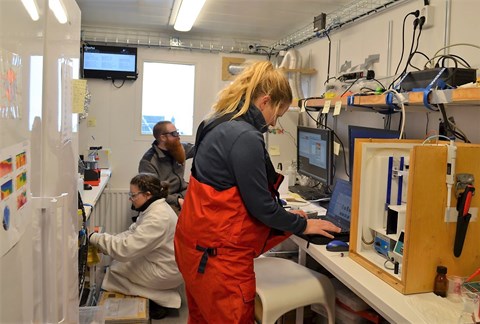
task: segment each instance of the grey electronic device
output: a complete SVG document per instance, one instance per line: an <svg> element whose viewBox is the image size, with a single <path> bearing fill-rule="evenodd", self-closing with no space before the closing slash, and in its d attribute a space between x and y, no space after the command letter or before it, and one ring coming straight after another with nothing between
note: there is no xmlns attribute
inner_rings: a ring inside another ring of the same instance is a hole
<svg viewBox="0 0 480 324"><path fill-rule="evenodd" d="M401 231L399 237L399 238L396 243L392 252L395 261L401 263L403 258L404 250L404 231Z"/></svg>

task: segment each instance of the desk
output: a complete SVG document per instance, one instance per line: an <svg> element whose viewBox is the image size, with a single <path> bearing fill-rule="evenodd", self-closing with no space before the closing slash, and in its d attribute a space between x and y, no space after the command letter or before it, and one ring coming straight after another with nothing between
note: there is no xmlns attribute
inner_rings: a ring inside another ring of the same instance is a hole
<svg viewBox="0 0 480 324"><path fill-rule="evenodd" d="M462 308L462 304L450 302L449 300L437 296L432 293L427 293L411 295L404 295L399 292L347 256L342 257L340 252L327 252L325 245L318 245L310 244L308 248L305 240L292 234L291 240L299 246L299 263L305 264L305 254L306 252L326 269L391 323L457 323L458 317Z"/></svg>
<svg viewBox="0 0 480 324"><path fill-rule="evenodd" d="M99 199L103 192L110 179L111 175L111 170L107 169L101 169L101 173L100 182L98 186L92 186L92 190L84 190L82 197L83 203L87 205L85 211L87 219L89 218L95 205Z"/></svg>
<svg viewBox="0 0 480 324"><path fill-rule="evenodd" d="M88 231L90 234L93 230L95 220L94 219L95 215L92 216L93 210L101 196L109 181L111 176L111 170L107 169L102 169L101 171L100 182L98 186L92 186L92 190L84 190L82 197L82 200L85 206L85 211L87 222ZM95 304L97 299L98 299L99 289L103 280L104 270L104 266L108 264L108 259L103 258L101 254L99 254L101 261L98 265L94 264L89 267L89 276L88 280L90 290L86 302L86 306L90 306Z"/></svg>

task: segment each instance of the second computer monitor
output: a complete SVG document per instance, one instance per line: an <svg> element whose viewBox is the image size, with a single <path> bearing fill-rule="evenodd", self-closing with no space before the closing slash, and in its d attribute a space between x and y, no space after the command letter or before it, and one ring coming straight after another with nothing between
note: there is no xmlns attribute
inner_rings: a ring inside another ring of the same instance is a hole
<svg viewBox="0 0 480 324"><path fill-rule="evenodd" d="M319 181L323 184L328 185L332 185L333 181L333 132L329 129L323 129L310 127L298 126L297 129L297 137L298 141L297 150L297 169L298 173L309 177Z"/></svg>
<svg viewBox="0 0 480 324"><path fill-rule="evenodd" d="M353 165L354 161L355 141L356 138L371 138L388 139L392 139L399 138L399 131L395 130L388 130L379 128L375 128L365 127L361 126L349 125L348 129L349 137L349 161L350 181L354 180L353 179Z"/></svg>

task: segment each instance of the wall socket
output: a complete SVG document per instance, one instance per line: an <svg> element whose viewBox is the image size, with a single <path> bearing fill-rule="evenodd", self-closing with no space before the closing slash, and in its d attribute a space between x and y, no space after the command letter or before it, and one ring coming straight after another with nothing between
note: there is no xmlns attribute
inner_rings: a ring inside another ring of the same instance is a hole
<svg viewBox="0 0 480 324"><path fill-rule="evenodd" d="M426 5L422 7L420 11L420 17L425 17L425 21L423 26L422 29L426 29L432 27L433 25L433 16L434 8L430 5Z"/></svg>

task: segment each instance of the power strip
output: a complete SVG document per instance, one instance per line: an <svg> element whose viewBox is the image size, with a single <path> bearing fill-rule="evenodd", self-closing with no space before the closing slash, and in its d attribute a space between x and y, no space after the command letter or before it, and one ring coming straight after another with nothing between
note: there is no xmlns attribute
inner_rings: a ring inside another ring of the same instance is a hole
<svg viewBox="0 0 480 324"><path fill-rule="evenodd" d="M375 74L373 70L364 70L362 71L357 71L345 73L341 75L338 79L341 81L354 80L365 78L368 80L374 79L375 78Z"/></svg>

